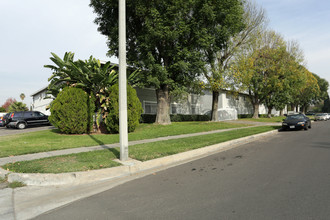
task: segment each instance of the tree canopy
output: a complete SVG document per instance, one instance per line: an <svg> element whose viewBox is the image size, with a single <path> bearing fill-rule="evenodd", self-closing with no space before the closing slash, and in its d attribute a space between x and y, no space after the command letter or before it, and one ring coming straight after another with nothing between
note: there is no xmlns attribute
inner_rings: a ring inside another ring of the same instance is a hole
<svg viewBox="0 0 330 220"><path fill-rule="evenodd" d="M210 50L214 52L223 46L227 39L234 33L240 30L241 26L243 10L241 0L229 0L225 1L219 0L212 1L208 0L170 0L162 1L126 0L126 6L127 16L126 20L127 26L127 59L129 64L142 68L146 71L141 80L145 86L156 88L157 101L158 105L157 112L156 123L165 124L170 124L169 110L170 104L170 92L177 88L192 88L194 84L198 81L198 76L202 71L206 54L202 52ZM107 36L109 49L108 54L118 56L118 0L112 0L104 1L100 0L91 0L90 4L97 16L95 23L99 25L98 29L103 35Z"/></svg>

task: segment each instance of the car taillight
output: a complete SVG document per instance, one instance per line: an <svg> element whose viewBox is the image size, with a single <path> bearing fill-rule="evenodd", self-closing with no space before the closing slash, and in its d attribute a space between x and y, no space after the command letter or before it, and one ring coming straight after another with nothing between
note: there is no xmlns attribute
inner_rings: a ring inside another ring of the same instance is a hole
<svg viewBox="0 0 330 220"><path fill-rule="evenodd" d="M13 118L14 114L13 112L11 115L11 118Z"/></svg>

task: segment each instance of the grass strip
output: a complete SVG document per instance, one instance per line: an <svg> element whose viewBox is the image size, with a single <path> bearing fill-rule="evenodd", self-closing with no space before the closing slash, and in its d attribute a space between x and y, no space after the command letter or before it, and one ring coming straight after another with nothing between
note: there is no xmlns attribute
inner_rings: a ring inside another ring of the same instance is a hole
<svg viewBox="0 0 330 220"><path fill-rule="evenodd" d="M59 173L91 170L119 166L120 164L111 160L119 158L119 148L116 148L108 150L100 150L91 152L87 152L69 155L46 158L30 161L25 161L7 164L2 167L11 171L21 173ZM220 133L199 136L151 143L135 145L129 148L129 156L140 161L144 161L179 153L223 142L269 131L280 128L279 127L269 126L258 127L248 128Z"/></svg>
<svg viewBox="0 0 330 220"><path fill-rule="evenodd" d="M73 135L67 135L61 134L56 130L46 130L42 131L0 137L0 157L4 157L20 155L32 153L44 152L71 148L84 147L108 144L119 143L119 134L109 134ZM128 134L129 141L146 139L192 133L196 133L200 132L242 127L251 125L220 122L175 122L170 125L142 124L137 128L135 132Z"/></svg>
<svg viewBox="0 0 330 220"><path fill-rule="evenodd" d="M82 171L86 171L105 168L120 166L122 164L112 161L118 157L116 150L110 149L112 150L102 150L102 152L98 151L86 152L82 153L59 156L52 157L39 159L30 161L23 161L12 163L7 164L2 167L11 171L21 173L60 173Z"/></svg>
<svg viewBox="0 0 330 220"><path fill-rule="evenodd" d="M238 131L228 131L220 133L199 136L165 141L145 144L137 145L130 147L129 152L130 157L137 160L144 161L150 160L183 152L204 147L223 142L248 136L265 132L280 128L275 126L261 126L263 127L258 127L242 129Z"/></svg>

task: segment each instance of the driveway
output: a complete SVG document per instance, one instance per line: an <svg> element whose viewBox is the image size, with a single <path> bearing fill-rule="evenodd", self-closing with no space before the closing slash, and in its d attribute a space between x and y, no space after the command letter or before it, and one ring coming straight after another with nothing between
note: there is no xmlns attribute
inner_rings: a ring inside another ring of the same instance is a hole
<svg viewBox="0 0 330 220"><path fill-rule="evenodd" d="M53 129L56 127L52 126L40 126L38 127L29 127L25 129L18 129L10 128L0 127L0 136L14 135L17 134L26 133L31 132L44 130Z"/></svg>

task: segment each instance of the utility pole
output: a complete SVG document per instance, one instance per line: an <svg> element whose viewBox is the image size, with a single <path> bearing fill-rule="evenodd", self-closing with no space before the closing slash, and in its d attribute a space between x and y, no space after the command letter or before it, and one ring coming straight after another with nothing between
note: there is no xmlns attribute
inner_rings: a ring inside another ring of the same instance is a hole
<svg viewBox="0 0 330 220"><path fill-rule="evenodd" d="M126 62L126 4L125 0L119 0L119 125L120 147L120 160L125 162L128 158L128 138L127 117L127 97Z"/></svg>

